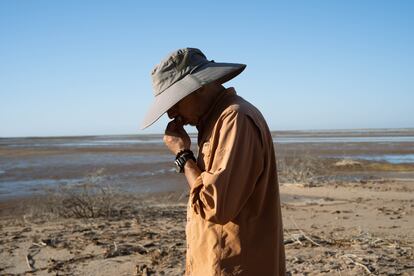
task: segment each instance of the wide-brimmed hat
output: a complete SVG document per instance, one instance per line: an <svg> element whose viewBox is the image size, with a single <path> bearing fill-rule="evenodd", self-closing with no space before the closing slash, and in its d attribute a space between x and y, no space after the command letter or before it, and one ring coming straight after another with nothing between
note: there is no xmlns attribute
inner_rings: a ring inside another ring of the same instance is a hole
<svg viewBox="0 0 414 276"><path fill-rule="evenodd" d="M155 100L149 110L141 125L142 129L144 129L151 125L173 106L182 99L203 86L212 82L223 83L228 81L242 72L246 66L245 64L230 63L220 63L213 60L209 61L206 57L199 49L193 48L184 48L173 52L169 55L154 68L151 73L153 90L155 96Z"/></svg>

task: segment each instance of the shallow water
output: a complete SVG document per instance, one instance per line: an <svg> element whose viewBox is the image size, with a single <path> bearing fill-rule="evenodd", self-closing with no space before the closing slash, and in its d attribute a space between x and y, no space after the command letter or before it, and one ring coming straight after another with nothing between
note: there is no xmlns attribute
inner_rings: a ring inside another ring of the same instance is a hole
<svg viewBox="0 0 414 276"><path fill-rule="evenodd" d="M127 147L135 145L163 145L163 137L160 135L153 135L148 137L144 135L140 136L134 135L136 136L105 136L83 137L53 138L20 138L0 139L0 146L4 146L10 148L51 148L55 147L60 148L78 148L101 147ZM190 136L192 143L197 143L197 138L193 135Z"/></svg>
<svg viewBox="0 0 414 276"><path fill-rule="evenodd" d="M146 154L134 155L127 155L108 153L82 153L78 154L67 154L43 156L33 156L22 158L17 157L5 159L0 158L1 161L0 166L1 171L7 171L13 169L27 169L39 167L57 167L91 165L97 166L110 165L142 164L143 163L148 164L166 162L171 160L171 155L150 155Z"/></svg>
<svg viewBox="0 0 414 276"><path fill-rule="evenodd" d="M184 178L174 172L173 165L174 156L170 154L163 144L162 135L125 135L119 136L61 137L53 138L0 138L0 199L18 195L25 195L41 191L40 187L52 187L63 183L71 185L86 181L88 176L99 170L103 169L104 178L103 182L114 184L119 188L129 192L150 192L180 189L187 189ZM394 163L414 163L414 135L386 134L368 137L366 132L346 132L342 137L340 133L327 133L301 132L296 134L282 135L274 134L274 140L277 145L277 150L285 151L284 154L298 150L305 152L310 149L317 154L329 148L330 153L324 153L325 157L347 158ZM197 137L191 135L192 144L196 144ZM382 151L387 147L387 152Z"/></svg>
<svg viewBox="0 0 414 276"><path fill-rule="evenodd" d="M276 143L284 144L291 143L395 143L410 142L414 142L414 136L399 136L395 137L389 136L383 136L381 137L274 137L273 140Z"/></svg>
<svg viewBox="0 0 414 276"><path fill-rule="evenodd" d="M108 136L98 137L72 138L63 139L65 138L44 138L26 139L22 138L0 139L0 146L2 145L11 148L40 148L49 147L77 148L100 147L127 147L135 145L163 145L163 140L161 135L156 135L149 137L139 138L124 136L120 136L106 137ZM385 136L363 137L345 137L333 136L329 137L311 136L280 136L276 135L272 138L274 142L279 144L304 143L399 143L410 142L414 143L414 136ZM191 140L193 145L197 143L197 138L192 134Z"/></svg>
<svg viewBox="0 0 414 276"><path fill-rule="evenodd" d="M79 179L42 179L24 180L6 181L2 181L0 185L0 200L12 196L21 196L30 195L36 193L41 193L45 192L48 188L52 188L62 184L66 185L68 184L70 185L82 183L85 180L81 178Z"/></svg>
<svg viewBox="0 0 414 276"><path fill-rule="evenodd" d="M387 154L383 155L353 155L337 156L338 158L342 158L360 160L387 162L393 164L414 164L414 154Z"/></svg>

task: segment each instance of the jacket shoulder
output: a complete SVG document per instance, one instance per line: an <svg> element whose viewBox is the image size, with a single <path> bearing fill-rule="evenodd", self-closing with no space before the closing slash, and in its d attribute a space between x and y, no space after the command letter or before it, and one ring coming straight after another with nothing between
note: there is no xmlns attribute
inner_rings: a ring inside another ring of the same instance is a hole
<svg viewBox="0 0 414 276"><path fill-rule="evenodd" d="M259 110L252 104L238 95L235 95L231 100L228 106L223 110L222 115L235 114L239 116L246 116L250 117L253 121L259 120L263 120L263 118Z"/></svg>

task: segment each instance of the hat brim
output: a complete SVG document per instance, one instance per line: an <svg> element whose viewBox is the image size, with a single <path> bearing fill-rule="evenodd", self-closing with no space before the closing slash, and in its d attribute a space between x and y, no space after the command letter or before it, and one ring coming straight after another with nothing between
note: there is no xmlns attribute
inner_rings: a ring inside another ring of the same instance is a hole
<svg viewBox="0 0 414 276"><path fill-rule="evenodd" d="M244 64L209 62L183 78L172 85L160 94L155 97L155 99L145 117L141 125L141 129L145 129L154 123L166 112L183 98L205 85L215 81L221 84L226 82L237 76L239 74L245 69L246 65Z"/></svg>

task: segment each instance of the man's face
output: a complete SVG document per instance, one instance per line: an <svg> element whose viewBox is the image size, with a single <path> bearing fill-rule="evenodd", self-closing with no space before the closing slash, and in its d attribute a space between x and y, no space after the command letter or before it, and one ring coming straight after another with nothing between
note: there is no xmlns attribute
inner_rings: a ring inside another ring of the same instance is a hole
<svg viewBox="0 0 414 276"><path fill-rule="evenodd" d="M183 124L184 125L190 124L191 125L195 126L198 122L198 115L197 117L198 111L197 113L198 109L197 97L195 92L193 92L181 100L167 111L167 113L170 119L173 119L177 117L177 116L181 116Z"/></svg>

